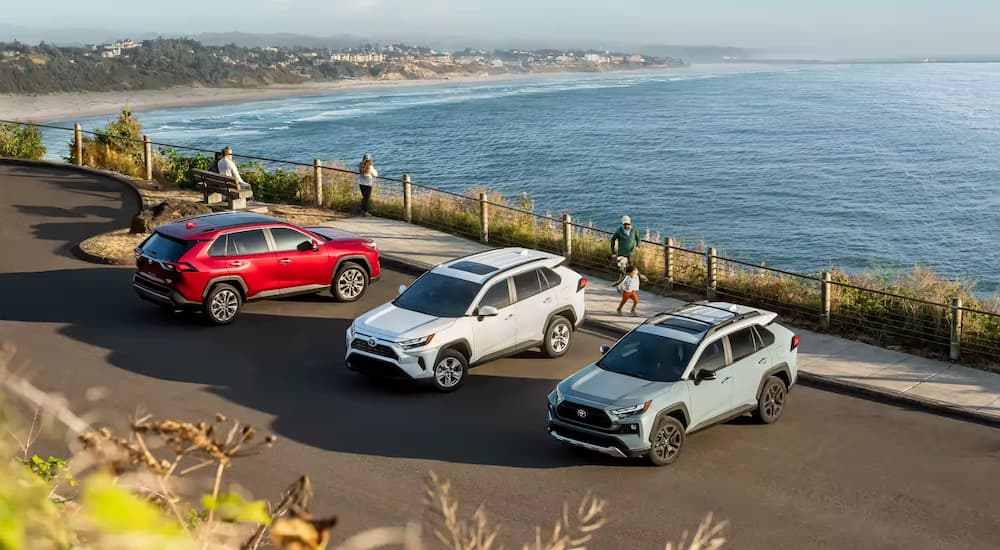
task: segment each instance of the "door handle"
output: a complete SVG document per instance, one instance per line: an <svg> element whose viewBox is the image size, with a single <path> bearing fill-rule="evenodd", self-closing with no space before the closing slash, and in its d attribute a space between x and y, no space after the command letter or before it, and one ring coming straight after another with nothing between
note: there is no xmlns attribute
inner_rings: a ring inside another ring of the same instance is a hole
<svg viewBox="0 0 1000 550"><path fill-rule="evenodd" d="M725 383L731 380L731 376L728 376L724 378L720 383Z"/></svg>
<svg viewBox="0 0 1000 550"><path fill-rule="evenodd" d="M287 258L284 258L278 261L283 264L287 264L291 263L291 259Z"/></svg>
<svg viewBox="0 0 1000 550"><path fill-rule="evenodd" d="M548 297L542 302L547 304L552 302L552 298L550 297Z"/></svg>
<svg viewBox="0 0 1000 550"><path fill-rule="evenodd" d="M768 358L763 358L758 361L758 364L762 365L766 363L767 359Z"/></svg>
<svg viewBox="0 0 1000 550"><path fill-rule="evenodd" d="M231 263L230 261L230 266L236 267L244 265L243 264L243 262L239 261L232 261Z"/></svg>
<svg viewBox="0 0 1000 550"><path fill-rule="evenodd" d="M509 314L503 319L506 320L510 319L514 316L513 314Z"/></svg>

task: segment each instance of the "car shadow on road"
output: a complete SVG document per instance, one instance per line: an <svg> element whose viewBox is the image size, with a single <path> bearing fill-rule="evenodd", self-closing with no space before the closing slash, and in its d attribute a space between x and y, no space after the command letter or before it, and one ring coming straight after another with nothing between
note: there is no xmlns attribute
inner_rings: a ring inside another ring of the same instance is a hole
<svg viewBox="0 0 1000 550"><path fill-rule="evenodd" d="M87 269L0 274L0 285L11 298L0 310L0 321L61 324L58 333L87 345L109 350L105 361L118 368L152 378L207 385L208 391L232 402L274 416L272 428L278 436L330 451L381 456L529 468L544 468L611 463L598 454L583 462L579 453L552 440L546 430L545 397L554 385L554 380L472 375L458 392L442 394L408 384L373 382L344 368L345 331L354 317L348 312L370 308L373 303L355 305L326 303L291 304L301 313L332 312L336 317L262 314L249 309L232 326L217 328L176 316L138 299L130 290L131 269L103 267ZM137 396L134 404L148 409L167 406L158 396ZM268 303L264 309L287 307ZM536 360L530 352L519 359Z"/></svg>

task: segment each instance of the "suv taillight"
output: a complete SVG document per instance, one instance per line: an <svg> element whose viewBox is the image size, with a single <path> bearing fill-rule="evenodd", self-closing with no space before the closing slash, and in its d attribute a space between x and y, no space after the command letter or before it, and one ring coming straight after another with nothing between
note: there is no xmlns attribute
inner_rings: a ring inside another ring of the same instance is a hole
<svg viewBox="0 0 1000 550"><path fill-rule="evenodd" d="M791 346L790 351L791 351L795 350L798 346L800 341L800 339L798 335L793 335L791 343Z"/></svg>
<svg viewBox="0 0 1000 550"><path fill-rule="evenodd" d="M587 281L585 277L581 277L578 282L577 291L578 292L582 290L586 287Z"/></svg>
<svg viewBox="0 0 1000 550"><path fill-rule="evenodd" d="M193 272L198 271L194 266L188 263L183 263L163 262L163 264L167 269L178 272Z"/></svg>

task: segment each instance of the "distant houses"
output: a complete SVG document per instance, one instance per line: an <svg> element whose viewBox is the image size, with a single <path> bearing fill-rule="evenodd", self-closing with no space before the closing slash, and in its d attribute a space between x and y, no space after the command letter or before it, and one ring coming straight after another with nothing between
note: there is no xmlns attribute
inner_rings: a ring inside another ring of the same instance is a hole
<svg viewBox="0 0 1000 550"><path fill-rule="evenodd" d="M124 51L140 47L142 46L130 39L125 39L109 44L103 44L99 46L95 46L95 50L99 50L101 58L113 58L121 56Z"/></svg>

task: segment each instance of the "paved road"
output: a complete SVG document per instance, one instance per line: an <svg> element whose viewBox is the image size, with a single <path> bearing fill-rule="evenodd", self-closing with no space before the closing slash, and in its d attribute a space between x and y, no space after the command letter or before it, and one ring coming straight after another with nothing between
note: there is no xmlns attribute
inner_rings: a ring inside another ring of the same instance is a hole
<svg viewBox="0 0 1000 550"><path fill-rule="evenodd" d="M595 358L606 336L590 332L578 334L569 356L553 363L530 352L481 367L459 393L442 395L365 382L342 369L343 332L354 316L388 298L413 275L392 271L357 305L340 305L319 297L252 304L237 324L219 330L178 320L137 299L130 290L130 269L90 265L76 260L69 251L75 240L126 224L135 202L117 183L55 170L34 170L0 165L0 337L16 343L20 368L42 387L66 394L77 407L113 419L138 409L190 419L209 418L217 411L272 430L281 438L274 451L239 462L231 475L262 496L276 493L298 474L307 472L315 482L317 510L333 510L341 516L340 534L421 517L421 475L430 469L449 478L468 509L484 501L502 524L510 547L529 536L535 524L550 525L565 500L575 502L589 490L609 499L611 518L593 548L659 548L710 511L729 520L733 548L995 548L1000 536L1000 430L805 387L793 391L784 418L768 428L737 420L690 437L683 457L673 468L655 469L580 452L556 444L545 433L543 403L554 382ZM108 387L111 396L95 404L84 401L86 388Z"/></svg>

